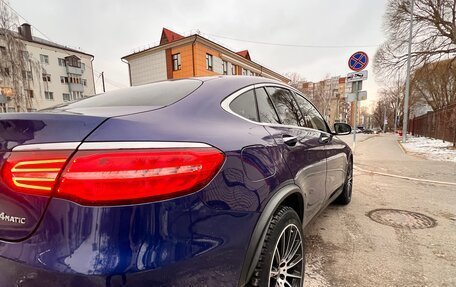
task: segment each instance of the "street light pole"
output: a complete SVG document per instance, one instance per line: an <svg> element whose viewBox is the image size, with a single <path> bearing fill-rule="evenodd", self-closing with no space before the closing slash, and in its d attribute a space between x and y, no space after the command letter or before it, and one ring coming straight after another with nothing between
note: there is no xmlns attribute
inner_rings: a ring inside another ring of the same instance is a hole
<svg viewBox="0 0 456 287"><path fill-rule="evenodd" d="M410 80L411 58L411 50L413 26L413 16L414 0L411 0L410 7L410 26L409 31L408 48L407 67L406 86L404 102L404 107L403 128L403 135L402 142L406 142L407 138L408 113L408 108L410 89Z"/></svg>

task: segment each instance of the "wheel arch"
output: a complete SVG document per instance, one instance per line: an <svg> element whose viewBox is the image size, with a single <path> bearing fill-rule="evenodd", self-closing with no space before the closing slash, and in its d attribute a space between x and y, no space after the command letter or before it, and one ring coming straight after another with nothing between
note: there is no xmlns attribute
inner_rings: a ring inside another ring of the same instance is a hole
<svg viewBox="0 0 456 287"><path fill-rule="evenodd" d="M238 286L246 286L252 275L258 262L269 224L276 210L281 206L289 206L295 210L302 222L304 222L304 198L301 189L293 183L291 183L278 189L267 203L260 216L250 239L249 245L245 255L244 263L242 267L240 278Z"/></svg>

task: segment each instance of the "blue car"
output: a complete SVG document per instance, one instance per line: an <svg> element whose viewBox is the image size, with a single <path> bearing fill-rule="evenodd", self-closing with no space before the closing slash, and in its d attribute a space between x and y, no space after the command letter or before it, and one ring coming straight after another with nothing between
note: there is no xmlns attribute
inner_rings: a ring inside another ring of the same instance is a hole
<svg viewBox="0 0 456 287"><path fill-rule="evenodd" d="M133 286L304 286L304 268L303 227L332 201L348 205L352 194L352 151L336 134L350 134L350 126L337 122L332 131L314 106L298 91L280 82L258 77L222 76L166 81L109 92L59 107L35 113L0 114L0 287L100 287Z"/></svg>

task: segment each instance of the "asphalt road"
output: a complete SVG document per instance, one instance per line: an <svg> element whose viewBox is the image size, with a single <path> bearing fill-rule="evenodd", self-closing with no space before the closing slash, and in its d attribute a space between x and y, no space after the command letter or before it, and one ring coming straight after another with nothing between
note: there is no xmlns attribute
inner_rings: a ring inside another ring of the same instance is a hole
<svg viewBox="0 0 456 287"><path fill-rule="evenodd" d="M353 198L351 204L346 207L331 205L306 228L306 287L321 286L364 286L456 286L456 185L432 184L425 182L372 174L364 171L369 170L422 179L434 179L450 182L456 182L456 163L430 161L405 154L394 135L359 136L360 142L356 144L355 165L363 168L363 172L355 171ZM388 209L374 213L369 217L369 213L378 209ZM373 220L381 221L390 225L381 224ZM351 138L343 137L348 143ZM401 210L395 213L391 209ZM419 214L409 214L414 211ZM420 214L430 217L424 218Z"/></svg>

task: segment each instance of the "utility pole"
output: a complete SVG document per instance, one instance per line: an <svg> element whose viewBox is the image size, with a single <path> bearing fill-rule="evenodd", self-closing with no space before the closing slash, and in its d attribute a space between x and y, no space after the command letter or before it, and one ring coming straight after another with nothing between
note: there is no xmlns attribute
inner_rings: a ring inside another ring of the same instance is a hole
<svg viewBox="0 0 456 287"><path fill-rule="evenodd" d="M414 0L411 0L410 5L410 26L409 30L408 49L407 66L406 87L404 102L404 108L403 129L403 137L402 142L406 143L407 137L408 115L408 106L410 90L410 80L411 58L411 50L413 26L413 16Z"/></svg>
<svg viewBox="0 0 456 287"><path fill-rule="evenodd" d="M397 127L398 110L399 104L399 95L398 93L397 98L396 105L394 111L394 133L396 133Z"/></svg>
<svg viewBox="0 0 456 287"><path fill-rule="evenodd" d="M101 72L102 83L103 87L103 92L105 92L105 83L104 76L104 72Z"/></svg>

